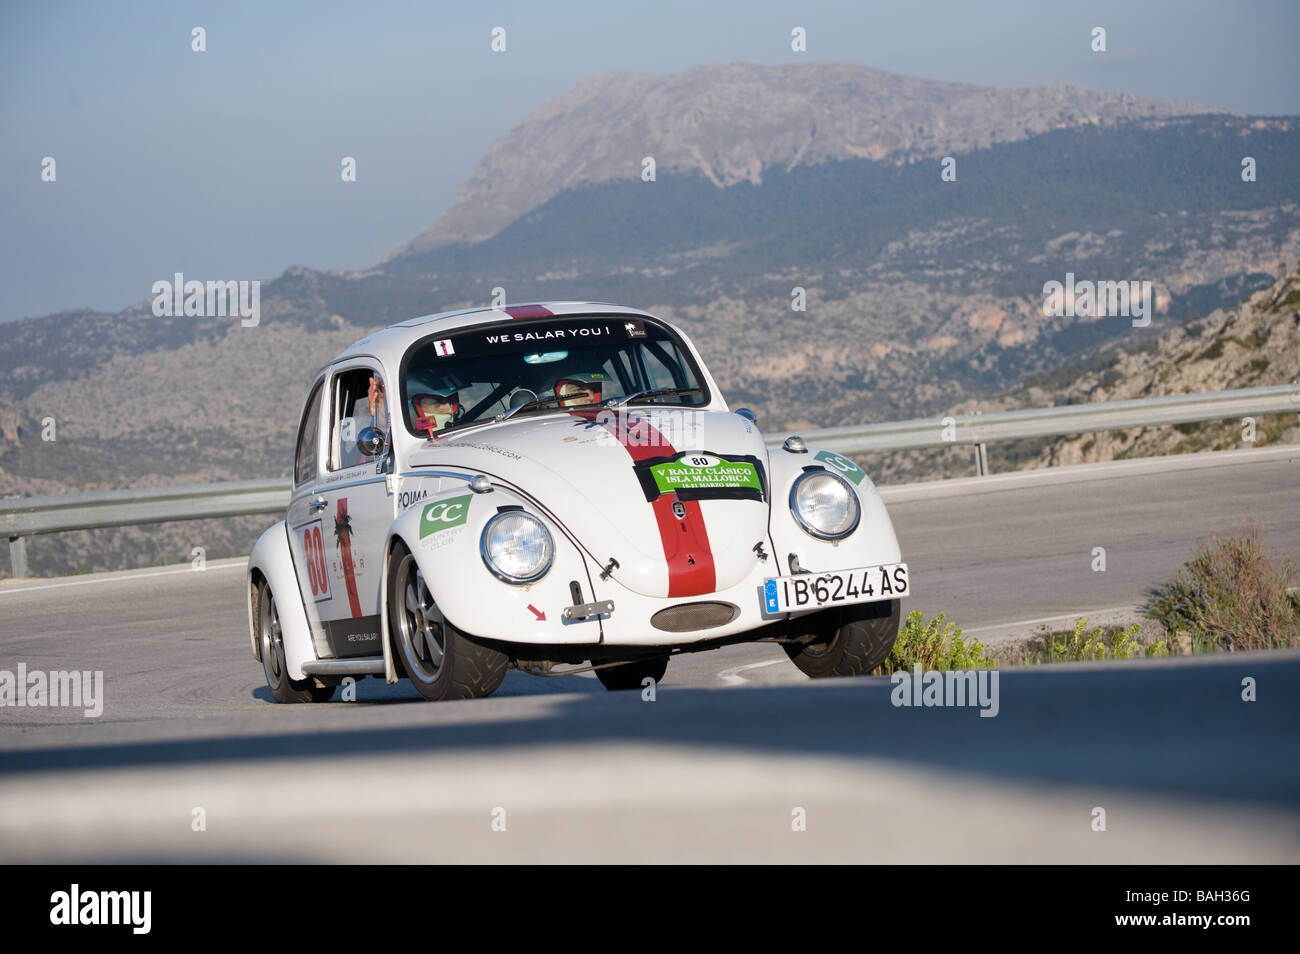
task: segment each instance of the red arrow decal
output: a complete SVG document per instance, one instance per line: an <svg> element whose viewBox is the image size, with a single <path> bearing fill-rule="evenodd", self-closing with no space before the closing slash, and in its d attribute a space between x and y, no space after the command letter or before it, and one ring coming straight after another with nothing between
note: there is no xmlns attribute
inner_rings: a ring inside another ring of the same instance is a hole
<svg viewBox="0 0 1300 954"><path fill-rule="evenodd" d="M536 616L539 621L545 621L546 617L544 611L541 611L531 604L528 604L527 608Z"/></svg>

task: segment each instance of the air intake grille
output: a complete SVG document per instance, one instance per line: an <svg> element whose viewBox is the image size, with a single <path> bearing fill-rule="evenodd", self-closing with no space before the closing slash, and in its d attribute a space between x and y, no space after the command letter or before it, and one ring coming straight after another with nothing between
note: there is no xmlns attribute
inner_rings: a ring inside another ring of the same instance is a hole
<svg viewBox="0 0 1300 954"><path fill-rule="evenodd" d="M652 616L651 622L654 627L664 631L678 633L707 629L724 625L735 619L739 612L739 607L729 603L713 601L681 604L661 610Z"/></svg>

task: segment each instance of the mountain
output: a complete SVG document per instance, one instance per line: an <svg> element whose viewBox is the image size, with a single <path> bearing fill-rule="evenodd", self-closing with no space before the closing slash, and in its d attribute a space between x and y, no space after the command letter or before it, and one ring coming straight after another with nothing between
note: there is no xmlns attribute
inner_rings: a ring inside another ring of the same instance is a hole
<svg viewBox="0 0 1300 954"><path fill-rule="evenodd" d="M744 182L761 186L765 172L858 158L899 163L987 148L1056 130L1221 111L1191 104L1093 90L1070 84L1014 89L924 80L848 64L765 65L703 65L667 77L613 72L590 77L565 94L547 103L491 147L458 193L455 204L435 224L412 241L405 251L418 253L448 242L481 242L558 193L580 185L641 178L643 157L654 156L658 171L700 176L718 188Z"/></svg>
<svg viewBox="0 0 1300 954"><path fill-rule="evenodd" d="M1286 262L1300 258L1300 136L1294 120L1194 116L1060 130L955 156L958 181L942 182L938 160L903 163L858 159L763 171L762 182L718 187L702 175L682 174L578 186L557 194L485 240L404 252L383 265L390 294L400 281L418 281L447 301L482 301L498 285L514 300L580 297L641 304L685 325L705 350L735 400L752 405L770 426L813 426L911 415L1012 386L1026 374L1051 370L1084 351L1135 334L1128 319L1044 318L1041 307L1045 282L1078 278L1151 281L1156 315L1139 336L1154 336L1191 313L1205 314L1269 284ZM1268 174L1248 184L1239 175L1243 153ZM790 308L795 287L806 290L807 311Z"/></svg>
<svg viewBox="0 0 1300 954"><path fill-rule="evenodd" d="M576 299L627 302L674 320L692 335L733 406L751 406L767 431L923 416L1014 390L1033 378L1072 368L1116 349L1154 347L1163 336L1269 286L1300 258L1300 130L1294 117L1257 118L1068 87L1008 91L908 79L856 68L727 66L662 77L599 78L549 104L491 148L454 207L431 231L369 270L339 273L296 266L262 285L260 325L215 318L154 318L146 300L115 315L76 312L0 324L0 494L23 495L287 475L293 432L308 377L341 348L377 328L420 314L487 303L499 286L511 302ZM31 548L33 568L42 573L188 559L192 545L204 546L209 557L245 552L263 518L41 537ZM1154 313L1149 327L1136 328L1124 317L1044 317L1043 288L1071 273L1082 279L1151 281ZM881 477L931 476L970 461L966 461L880 462ZM655 182L640 179L640 156L654 150L659 160ZM942 157L955 158L956 182L940 178ZM1257 179L1242 181L1242 156L1255 159ZM43 440L43 420L57 421L57 440ZM796 287L806 294L806 310L791 309Z"/></svg>

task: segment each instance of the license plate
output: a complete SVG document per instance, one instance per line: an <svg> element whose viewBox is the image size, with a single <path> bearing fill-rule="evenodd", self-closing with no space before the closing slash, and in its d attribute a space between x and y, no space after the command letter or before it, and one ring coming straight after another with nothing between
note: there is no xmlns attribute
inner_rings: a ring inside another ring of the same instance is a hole
<svg viewBox="0 0 1300 954"><path fill-rule="evenodd" d="M765 579L762 593L762 605L765 615L822 608L828 606L853 604L889 600L909 595L910 591L907 565L902 563L819 573L811 573Z"/></svg>

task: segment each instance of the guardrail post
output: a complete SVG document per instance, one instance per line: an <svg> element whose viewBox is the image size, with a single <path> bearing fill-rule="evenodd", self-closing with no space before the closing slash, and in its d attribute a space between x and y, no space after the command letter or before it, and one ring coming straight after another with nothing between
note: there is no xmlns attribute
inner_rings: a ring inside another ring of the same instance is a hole
<svg viewBox="0 0 1300 954"><path fill-rule="evenodd" d="M983 477L989 474L987 451L986 444L982 441L976 443L976 453L977 475ZM983 414L983 410L977 410L972 412L972 416L979 416Z"/></svg>
<svg viewBox="0 0 1300 954"><path fill-rule="evenodd" d="M25 578L28 574L27 556L24 536L10 536L9 541L9 554L12 577L17 578Z"/></svg>

